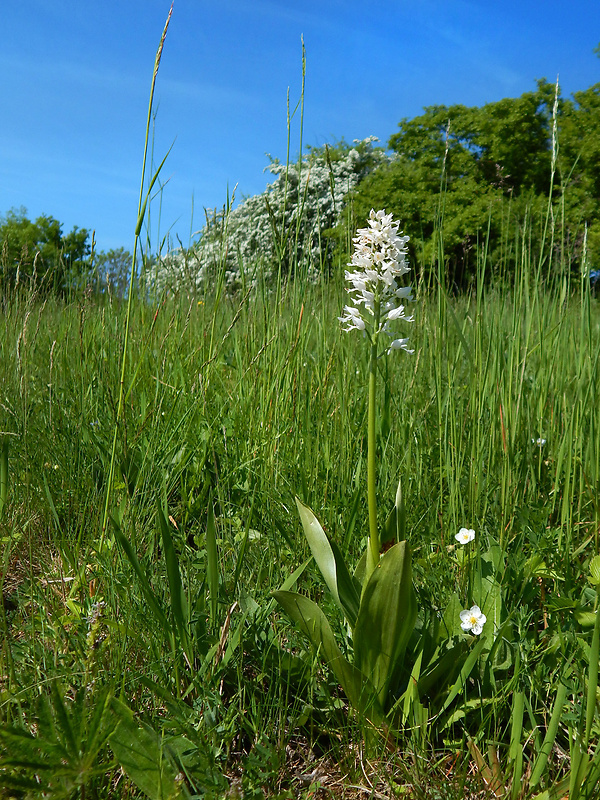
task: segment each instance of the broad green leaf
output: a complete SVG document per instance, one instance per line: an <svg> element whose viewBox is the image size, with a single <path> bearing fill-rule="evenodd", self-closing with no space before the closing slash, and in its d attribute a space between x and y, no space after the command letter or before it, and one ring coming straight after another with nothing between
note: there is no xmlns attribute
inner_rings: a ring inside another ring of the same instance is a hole
<svg viewBox="0 0 600 800"><path fill-rule="evenodd" d="M480 638L472 649L465 661L458 677L451 688L441 710L442 713L448 709L451 704L466 684L467 679L474 667L486 644L485 639ZM448 721L442 728L447 727Z"/></svg>
<svg viewBox="0 0 600 800"><path fill-rule="evenodd" d="M296 498L296 502L305 535L314 558L329 589L337 604L347 617L353 627L358 613L359 597L355 581L349 573L339 549L335 544L330 542L313 512Z"/></svg>
<svg viewBox="0 0 600 800"><path fill-rule="evenodd" d="M482 555L480 567L476 572L473 589L473 599L487 618L481 636L486 642L486 649L491 649L501 627L503 614L502 589L498 578L501 578L504 566L501 548L497 545L492 545L487 552Z"/></svg>
<svg viewBox="0 0 600 800"><path fill-rule="evenodd" d="M384 706L391 676L402 658L415 624L417 614L416 599L412 582L411 560L408 545L405 541L395 545L382 556L379 564L371 575L364 589L354 634L355 663L359 670L372 681L382 707Z"/></svg>
<svg viewBox="0 0 600 800"><path fill-rule="evenodd" d="M111 708L119 723L109 740L111 748L117 760L123 769L140 790L144 792L151 800L172 800L182 796L184 786L177 779L179 771L169 753L166 741L156 732L146 725L137 722L131 710L122 702L113 697L111 704Z"/></svg>
<svg viewBox="0 0 600 800"><path fill-rule="evenodd" d="M439 633L440 639L443 638L447 639L462 632L460 625L460 613L464 608L456 591L451 596L446 608L443 613Z"/></svg>
<svg viewBox="0 0 600 800"><path fill-rule="evenodd" d="M442 712L447 709L464 686L480 655L486 644L485 639L480 638L465 660L459 675L451 689L442 707Z"/></svg>
<svg viewBox="0 0 600 800"><path fill-rule="evenodd" d="M420 696L428 695L433 699L437 698L445 692L450 685L454 683L456 675L467 656L468 646L466 640L456 638L453 646L441 652L441 647L436 650L426 669L420 675L418 688Z"/></svg>
<svg viewBox="0 0 600 800"><path fill-rule="evenodd" d="M594 585L598 586L600 583L600 555L596 555L590 562L590 582Z"/></svg>
<svg viewBox="0 0 600 800"><path fill-rule="evenodd" d="M364 578L366 571L367 551L365 550L362 554L355 568L353 575L354 578L362 588Z"/></svg>
<svg viewBox="0 0 600 800"><path fill-rule="evenodd" d="M574 612L574 617L576 621L581 627L585 628L589 628L594 627L596 621L597 615L595 612L588 611L584 611L577 609Z"/></svg>
<svg viewBox="0 0 600 800"><path fill-rule="evenodd" d="M418 682L420 675L423 652L421 649L413 666L407 688L402 699L403 700L402 721L404 725L408 721L410 712L415 702L419 702Z"/></svg>
<svg viewBox="0 0 600 800"><path fill-rule="evenodd" d="M328 587L336 602L342 608L337 586L337 571L335 558L328 539L319 522L310 508L305 505L296 497L296 502L305 535L314 558Z"/></svg>
<svg viewBox="0 0 600 800"><path fill-rule="evenodd" d="M310 599L294 592L279 590L272 594L299 628L310 640L314 647L320 652L338 680L352 705L357 709L364 712L374 723L382 718L381 710L369 681L356 667L349 663L340 650L328 621L321 609Z"/></svg>

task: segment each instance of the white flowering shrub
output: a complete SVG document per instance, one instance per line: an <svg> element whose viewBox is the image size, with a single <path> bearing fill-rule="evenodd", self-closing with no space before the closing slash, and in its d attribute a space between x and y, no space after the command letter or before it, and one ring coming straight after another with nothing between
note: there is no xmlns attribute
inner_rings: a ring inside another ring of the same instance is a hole
<svg viewBox="0 0 600 800"><path fill-rule="evenodd" d="M157 290L201 292L220 275L228 294L253 286L260 277L268 281L279 274L292 275L300 272L313 279L330 269L334 242L328 234L339 222L348 197L363 177L388 158L383 150L375 145L376 137L369 137L350 146L344 143L329 147L313 149L297 163L285 165L274 159L267 168L276 178L263 193L249 197L233 210L214 212L200 233L199 241L189 250L179 249L158 260L153 270L152 281Z"/></svg>

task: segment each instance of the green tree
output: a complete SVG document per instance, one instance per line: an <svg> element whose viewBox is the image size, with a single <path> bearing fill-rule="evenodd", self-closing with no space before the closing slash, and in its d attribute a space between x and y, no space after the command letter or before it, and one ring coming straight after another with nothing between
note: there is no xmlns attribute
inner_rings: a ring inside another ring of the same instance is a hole
<svg viewBox="0 0 600 800"><path fill-rule="evenodd" d="M94 264L94 272L98 278L100 292L108 291L118 297L125 297L128 289L132 262L132 253L122 247L99 252L95 255Z"/></svg>
<svg viewBox="0 0 600 800"><path fill-rule="evenodd" d="M371 207L384 208L400 219L405 232L411 236L411 254L415 262L422 267L435 261L440 255L443 241L443 258L449 281L463 286L474 272L476 245L482 236L489 236L492 243L500 239L508 201L514 206L530 204L550 187L552 118L555 87L542 79L535 90L515 99L508 98L479 107L468 107L461 105L427 107L423 114L413 119L403 119L399 124L399 131L390 138L389 146L395 155L361 182L353 200L358 218L365 218ZM435 237L436 229L442 232L441 240ZM519 205L514 198L522 198Z"/></svg>
<svg viewBox="0 0 600 800"><path fill-rule="evenodd" d="M575 250L581 249L587 227L588 262L597 268L600 261L600 171L597 167L600 163L600 82L585 90L574 93L573 100L565 103L562 111L559 130L560 147L558 161L564 200L565 225Z"/></svg>
<svg viewBox="0 0 600 800"><path fill-rule="evenodd" d="M0 282L3 292L12 287L18 282L26 283L33 281L46 290L64 295L86 275L89 269L89 263L87 259L90 249L88 242L89 235L87 230L74 227L72 231L64 236L61 222L48 215L43 215L32 221L28 218L26 208L10 209L4 217L0 217Z"/></svg>

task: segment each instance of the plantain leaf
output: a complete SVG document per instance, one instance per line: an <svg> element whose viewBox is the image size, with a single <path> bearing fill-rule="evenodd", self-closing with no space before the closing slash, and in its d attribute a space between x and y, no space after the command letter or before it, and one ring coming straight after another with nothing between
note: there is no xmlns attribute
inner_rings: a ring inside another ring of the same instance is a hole
<svg viewBox="0 0 600 800"><path fill-rule="evenodd" d="M589 579L592 584L597 586L600 585L600 555L596 555L590 562L590 577Z"/></svg>
<svg viewBox="0 0 600 800"><path fill-rule="evenodd" d="M403 541L395 545L383 555L378 566L371 575L362 595L354 636L355 666L372 681L382 708L385 703L391 676L402 658L415 624L417 614L416 599L412 582L411 558L407 542Z"/></svg>
<svg viewBox="0 0 600 800"><path fill-rule="evenodd" d="M315 648L320 652L338 680L352 705L358 710L365 713L374 723L381 721L383 716L373 688L370 681L353 665L349 663L340 650L326 616L311 599L293 592L280 590L274 592L273 595L302 632L308 637Z"/></svg>
<svg viewBox="0 0 600 800"><path fill-rule="evenodd" d="M306 538L314 558L329 589L336 602L353 627L357 618L359 603L359 595L356 581L349 573L339 549L335 544L330 542L319 522L311 510L296 498L296 502Z"/></svg>
<svg viewBox="0 0 600 800"><path fill-rule="evenodd" d="M443 613L441 623L439 630L439 640L444 639L448 639L454 635L461 633L460 620L460 613L463 609L463 605L457 593L453 592Z"/></svg>
<svg viewBox="0 0 600 800"><path fill-rule="evenodd" d="M486 622L482 635L487 641L489 649L491 647L501 627L503 614L502 591L500 580L504 570L504 559L500 546L493 544L481 558L481 568L479 574L475 578L475 589L479 595L475 599L486 617Z"/></svg>

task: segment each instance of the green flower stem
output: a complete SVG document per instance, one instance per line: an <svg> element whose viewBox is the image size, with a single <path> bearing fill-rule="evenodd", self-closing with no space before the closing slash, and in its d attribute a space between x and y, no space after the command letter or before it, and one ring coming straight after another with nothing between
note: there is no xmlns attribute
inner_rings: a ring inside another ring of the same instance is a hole
<svg viewBox="0 0 600 800"><path fill-rule="evenodd" d="M369 536L367 555L367 560L364 587L379 562L380 546L377 517L376 494L376 386L378 347L378 334L375 333L371 341L369 372L368 426L367 488L368 492ZM374 309L374 331L377 331L379 325L380 305L376 299Z"/></svg>

